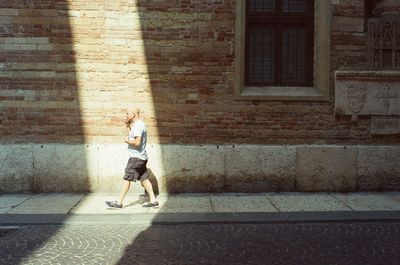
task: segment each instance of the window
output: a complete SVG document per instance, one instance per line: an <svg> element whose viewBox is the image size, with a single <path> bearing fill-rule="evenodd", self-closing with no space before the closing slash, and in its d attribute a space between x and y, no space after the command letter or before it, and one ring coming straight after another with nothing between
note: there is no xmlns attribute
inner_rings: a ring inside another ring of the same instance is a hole
<svg viewBox="0 0 400 265"><path fill-rule="evenodd" d="M309 86L312 86L313 72L314 34L314 9L313 0L247 0L246 11L245 77L245 85Z"/></svg>
<svg viewBox="0 0 400 265"><path fill-rule="evenodd" d="M330 73L330 1L298 0L247 0L245 1L236 1L235 76L235 89L238 99L294 100L329 100Z"/></svg>

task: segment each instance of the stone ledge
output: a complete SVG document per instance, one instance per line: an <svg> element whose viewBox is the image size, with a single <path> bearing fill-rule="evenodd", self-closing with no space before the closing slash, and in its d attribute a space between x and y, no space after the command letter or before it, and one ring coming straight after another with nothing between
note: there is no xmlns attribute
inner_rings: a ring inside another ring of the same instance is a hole
<svg viewBox="0 0 400 265"><path fill-rule="evenodd" d="M400 165L397 158L400 157L400 145L384 146L293 145L289 146L249 145L174 145L148 144L148 151L150 159L148 164L151 180L159 193L192 192L258 192L281 191L327 191L342 192L367 190L376 191L400 189ZM95 191L118 192L127 158L124 144L8 144L2 144L0 148L1 159L0 164L0 192L17 192L24 191L47 192L76 192ZM142 192L140 185L133 185L133 192Z"/></svg>
<svg viewBox="0 0 400 265"><path fill-rule="evenodd" d="M374 70L350 71L352 70L344 71L346 70L335 71L335 78L338 80L375 80L389 81L398 80L400 81L400 70L384 70L380 71Z"/></svg>

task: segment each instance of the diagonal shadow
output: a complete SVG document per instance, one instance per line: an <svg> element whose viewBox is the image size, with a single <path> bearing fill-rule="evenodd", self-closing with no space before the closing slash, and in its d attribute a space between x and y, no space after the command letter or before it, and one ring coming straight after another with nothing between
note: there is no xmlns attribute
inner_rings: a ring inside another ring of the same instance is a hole
<svg viewBox="0 0 400 265"><path fill-rule="evenodd" d="M1 166L8 165L14 172L2 171L0 177L0 192L18 192L23 191L40 193L45 192L84 192L90 189L86 161L87 151L84 145L84 134L79 93L79 84L76 72L76 56L73 43L74 33L71 27L69 4L67 0L46 1L0 1L0 113L0 142L3 146ZM26 258L32 255L56 233L58 229L53 229L46 236L34 242L28 240L26 246L14 252L13 264L22 264ZM50 204L43 197L37 195L24 202L26 208L14 213L26 215L29 220L30 205L40 208L38 214Z"/></svg>
<svg viewBox="0 0 400 265"><path fill-rule="evenodd" d="M84 141L77 79L75 65L76 61L73 43L73 34L70 24L68 12L68 3L64 1L29 1L6 4L2 1L0 5L3 23L1 30L1 40L2 46L0 58L3 67L1 73L1 101L2 119L0 125L1 143L35 144L33 150L26 151L32 153L31 158L34 165L33 175L26 175L31 180L22 187L15 187L15 191L25 190L38 192L75 190L80 191L87 190L85 151L81 146ZM70 174L76 167L84 171L76 177ZM61 171L68 169L62 176L52 173ZM55 168L62 165L66 168Z"/></svg>

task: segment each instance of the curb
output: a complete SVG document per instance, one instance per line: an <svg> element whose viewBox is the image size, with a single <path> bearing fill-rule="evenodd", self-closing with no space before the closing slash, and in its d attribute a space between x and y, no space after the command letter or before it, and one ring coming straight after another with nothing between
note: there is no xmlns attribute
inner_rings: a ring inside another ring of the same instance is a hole
<svg viewBox="0 0 400 265"><path fill-rule="evenodd" d="M263 212L239 213L168 213L146 214L0 214L0 225L72 225L76 224L93 225L104 224L102 225L123 224L131 225L138 224L157 225L180 224L253 224L280 223L322 222L366 222L371 221L400 222L400 211L373 211L357 212L353 211L343 212L334 211L330 212L291 212L267 213Z"/></svg>

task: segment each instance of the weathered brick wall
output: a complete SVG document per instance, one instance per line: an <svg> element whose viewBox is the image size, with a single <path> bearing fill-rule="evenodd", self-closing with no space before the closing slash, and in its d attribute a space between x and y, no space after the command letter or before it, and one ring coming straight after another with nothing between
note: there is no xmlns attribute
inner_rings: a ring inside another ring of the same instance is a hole
<svg viewBox="0 0 400 265"><path fill-rule="evenodd" d="M332 14L332 70L343 69L365 69L367 66L367 56L366 52L367 48L367 36L365 27L364 0L359 0L345 1L332 1L333 5Z"/></svg>
<svg viewBox="0 0 400 265"><path fill-rule="evenodd" d="M308 143L325 144L339 143L344 144L392 143L400 141L400 136L371 136L369 129L369 118L361 117L356 124L351 123L350 117L334 117L333 72L339 69L363 69L366 65L366 35L364 31L364 9L362 0L332 0L332 64L331 101L325 102L234 101L234 46L235 0L201 0L127 0L103 1L98 0L18 1L0 1L0 134L2 142L120 142L124 129L121 125L125 107L134 102L144 109L151 141L165 143L221 143L298 144Z"/></svg>
<svg viewBox="0 0 400 265"><path fill-rule="evenodd" d="M0 84L1 114L0 132L2 140L17 141L58 141L66 135L73 136L68 138L80 141L83 134L80 124L80 107L75 67L75 57L72 45L72 32L70 22L66 11L69 5L60 1L1 1L0 18L1 23L0 54L1 61Z"/></svg>

